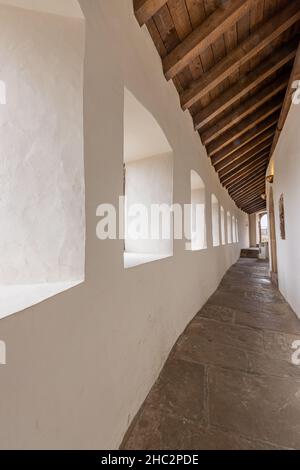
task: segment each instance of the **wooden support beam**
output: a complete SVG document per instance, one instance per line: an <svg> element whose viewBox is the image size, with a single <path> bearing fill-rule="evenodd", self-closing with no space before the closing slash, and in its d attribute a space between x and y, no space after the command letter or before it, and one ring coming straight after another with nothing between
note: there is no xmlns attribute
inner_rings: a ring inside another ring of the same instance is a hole
<svg viewBox="0 0 300 470"><path fill-rule="evenodd" d="M253 114L245 119L239 124L220 136L220 137L207 146L207 151L210 156L212 156L235 140L238 139L248 131L254 128L263 121L267 119L272 114L281 109L283 101L283 97L280 93L275 99L268 103L264 106L260 108Z"/></svg>
<svg viewBox="0 0 300 470"><path fill-rule="evenodd" d="M242 176L238 181L233 182L225 189L229 190L233 190L237 188L238 187L243 187L247 190L247 183L250 183L255 180L258 176L266 173L267 168L266 164L262 164L258 169L251 170L251 172L247 175Z"/></svg>
<svg viewBox="0 0 300 470"><path fill-rule="evenodd" d="M243 194L246 198L248 196L251 191L261 184L265 186L265 172L262 172L262 173L256 176L256 178L252 178L252 179L243 184L241 184L237 187L229 191L230 196L234 199L236 199Z"/></svg>
<svg viewBox="0 0 300 470"><path fill-rule="evenodd" d="M234 194L236 192L240 191L240 190L245 193L251 188L251 185L255 183L260 178L265 179L265 173L267 172L260 171L258 175L253 175L244 179L244 181L236 183L233 187L228 190L230 194Z"/></svg>
<svg viewBox="0 0 300 470"><path fill-rule="evenodd" d="M261 198L261 193L260 191L256 189L250 197L245 201L239 202L238 200L236 203L239 208L245 208L255 205L259 202L260 203L264 201Z"/></svg>
<svg viewBox="0 0 300 470"><path fill-rule="evenodd" d="M262 161L258 164L257 164L255 168L250 169L246 172L243 174L242 174L237 178L236 179L229 182L225 185L224 186L227 190L232 189L236 184L244 181L244 179L257 175L260 171L260 170L265 169L265 171L267 170L267 166L265 162Z"/></svg>
<svg viewBox="0 0 300 470"><path fill-rule="evenodd" d="M247 196L247 200L245 202L245 198L241 198L236 200L236 204L240 207L240 206L244 206L244 207L251 204L261 197L261 194L259 188L257 190L257 188L253 190L252 193Z"/></svg>
<svg viewBox="0 0 300 470"><path fill-rule="evenodd" d="M255 195L260 196L265 190L265 185L264 181L258 181L254 184L253 184L251 188L250 187L248 192L244 195L240 192L241 193L234 195L236 196L231 196L236 203L237 204L241 204L245 206L251 198Z"/></svg>
<svg viewBox="0 0 300 470"><path fill-rule="evenodd" d="M266 201L262 200L260 196L260 195L257 194L252 200L247 203L244 204L243 207L248 210L249 209L253 209L257 207L260 207L266 205Z"/></svg>
<svg viewBox="0 0 300 470"><path fill-rule="evenodd" d="M225 188L228 189L232 188L233 186L239 182L241 182L246 178L256 174L261 170L264 168L266 172L267 170L268 164L266 160L266 159L262 160L261 160L254 165L243 172L240 172L236 177L231 179L225 183L224 184Z"/></svg>
<svg viewBox="0 0 300 470"><path fill-rule="evenodd" d="M232 197L236 197L239 193L246 196L258 182L263 182L265 178L265 171L260 171L259 173L250 177L248 177L243 181L238 183L234 186L228 190L230 194Z"/></svg>
<svg viewBox="0 0 300 470"><path fill-rule="evenodd" d="M219 171L224 168L225 168L230 164L236 161L245 155L250 155L250 152L253 152L253 156L261 147L260 146L267 142L269 143L273 138L275 130L275 125L269 129L233 153L229 156L219 162L215 166L215 171Z"/></svg>
<svg viewBox="0 0 300 470"><path fill-rule="evenodd" d="M271 150L271 157L274 152L287 118L290 108L292 104L292 98L295 91L293 87L293 83L300 80L300 42L299 44L293 67L290 78L283 104L277 127L274 138L273 144Z"/></svg>
<svg viewBox="0 0 300 470"><path fill-rule="evenodd" d="M246 206L243 210L249 213L253 213L266 209L266 202L262 200L260 202L258 199L256 203L251 205L252 206Z"/></svg>
<svg viewBox="0 0 300 470"><path fill-rule="evenodd" d="M280 92L286 89L289 79L289 75L285 73L285 74L279 77L271 84L266 88L261 89L257 94L243 102L239 107L227 114L217 122L217 123L201 133L201 140L204 145L208 144L232 127L257 110L261 106L270 100Z"/></svg>
<svg viewBox="0 0 300 470"><path fill-rule="evenodd" d="M248 208L259 203L266 202L261 199L261 195L263 191L261 188L258 188L251 196L248 200L240 202L236 202L236 203L238 207L243 209Z"/></svg>
<svg viewBox="0 0 300 470"><path fill-rule="evenodd" d="M221 180L227 176L231 176L233 174L238 171L251 161L254 161L254 159L264 155L269 155L271 145L272 141L270 138L269 140L263 143L259 146L253 151L252 150L240 158L234 161L221 170L219 172L219 176Z"/></svg>
<svg viewBox="0 0 300 470"><path fill-rule="evenodd" d="M210 70L202 75L199 79L193 82L190 87L181 94L181 104L183 109L189 108L220 84L229 76L237 71L240 67L258 54L273 41L277 38L293 25L300 19L300 0L296 0L291 3L285 8L271 18L261 26L235 49L226 56Z"/></svg>
<svg viewBox="0 0 300 470"><path fill-rule="evenodd" d="M254 168L257 168L257 166L263 163L267 164L269 160L268 159L269 152L268 150L260 153L250 160L243 167L243 164L240 168L233 170L224 177L220 177L220 182L221 180L222 185L227 187L227 185L237 180L242 176L247 174L249 172Z"/></svg>
<svg viewBox="0 0 300 470"><path fill-rule="evenodd" d="M172 51L163 59L163 66L165 75L168 80L173 78L182 70L226 32L256 4L260 0L228 0L218 8L197 28L191 33Z"/></svg>
<svg viewBox="0 0 300 470"><path fill-rule="evenodd" d="M153 16L166 4L168 0L134 0L134 7L135 15L140 25L141 26L148 22L152 16Z"/></svg>
<svg viewBox="0 0 300 470"><path fill-rule="evenodd" d="M247 132L242 136L231 143L210 157L214 165L237 150L249 142L254 139L265 131L274 126L277 122L280 114L276 112L259 124L254 128Z"/></svg>
<svg viewBox="0 0 300 470"><path fill-rule="evenodd" d="M235 196L234 199L237 204L241 203L246 204L245 200L249 200L254 196L258 194L261 195L265 190L265 178L262 178L261 180L257 182L247 189L247 194L241 193L240 194Z"/></svg>
<svg viewBox="0 0 300 470"><path fill-rule="evenodd" d="M257 68L247 74L236 84L232 86L197 114L194 119L194 126L196 130L200 130L210 122L217 117L258 86L265 80L292 60L293 60L296 54L298 42L294 40L282 47L271 55L268 60L264 60Z"/></svg>
<svg viewBox="0 0 300 470"><path fill-rule="evenodd" d="M244 210L244 212L248 213L249 215L253 213L260 212L258 211L266 210L266 202L264 205L255 209Z"/></svg>
<svg viewBox="0 0 300 470"><path fill-rule="evenodd" d="M246 206L251 198L256 195L257 196L261 195L265 190L264 182L260 181L261 182L258 182L254 185L252 187L247 193L244 198L241 198L241 194L238 194L230 197L235 201L236 204L240 204Z"/></svg>

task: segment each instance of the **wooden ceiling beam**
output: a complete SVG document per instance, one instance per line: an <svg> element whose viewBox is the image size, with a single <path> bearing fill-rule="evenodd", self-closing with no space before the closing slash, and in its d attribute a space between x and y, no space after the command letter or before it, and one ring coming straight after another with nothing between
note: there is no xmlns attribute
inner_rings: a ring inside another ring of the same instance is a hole
<svg viewBox="0 0 300 470"><path fill-rule="evenodd" d="M214 125L210 127L201 134L202 144L207 145L229 129L257 110L261 106L267 102L279 93L286 89L289 79L289 75L285 73L285 74L279 77L271 84L266 88L261 89L257 94L243 102L239 107L227 114Z"/></svg>
<svg viewBox="0 0 300 470"><path fill-rule="evenodd" d="M227 190L233 188L236 183L242 182L247 178L251 176L254 176L258 174L260 170L264 169L266 173L268 164L267 166L266 160L262 161L258 163L253 167L247 171L241 174L236 178L232 180L225 184L224 185L224 186Z"/></svg>
<svg viewBox="0 0 300 470"><path fill-rule="evenodd" d="M260 0L227 0L218 8L191 33L172 51L163 59L163 67L166 78L169 80L173 78L226 32L256 4Z"/></svg>
<svg viewBox="0 0 300 470"><path fill-rule="evenodd" d="M169 0L134 0L134 7L135 15L140 25L141 26L148 22L167 2Z"/></svg>
<svg viewBox="0 0 300 470"><path fill-rule="evenodd" d="M268 59L263 61L258 67L247 74L236 84L232 86L223 93L207 106L200 111L194 118L194 126L196 130L200 130L246 95L281 68L294 59L299 41L292 40L289 44L285 45L271 55Z"/></svg>
<svg viewBox="0 0 300 470"><path fill-rule="evenodd" d="M212 161L214 165L231 154L237 151L238 149L257 137L264 132L275 125L278 121L279 115L278 111L270 116L265 120L259 124L254 128L247 132L239 138L235 140L225 147L213 155L212 156L208 155Z"/></svg>
<svg viewBox="0 0 300 470"><path fill-rule="evenodd" d="M219 171L222 169L227 167L228 165L237 161L242 157L246 155L250 156L250 152L253 152L253 154L258 151L264 143L269 143L272 139L274 135L275 129L274 125L273 127L269 129L233 153L228 157L225 158L216 164L215 165L215 171Z"/></svg>
<svg viewBox="0 0 300 470"><path fill-rule="evenodd" d="M251 196L247 199L247 202L243 201L244 202L236 202L237 206L240 208L250 207L250 206L258 203L259 202L263 202L263 200L261 198L261 193L257 190L255 190Z"/></svg>
<svg viewBox="0 0 300 470"><path fill-rule="evenodd" d="M290 109L292 104L292 98L295 91L293 87L293 83L300 80L300 42L299 44L292 71L283 104L277 127L274 138L273 144L271 150L271 156L273 155L281 133L284 126Z"/></svg>
<svg viewBox="0 0 300 470"><path fill-rule="evenodd" d="M248 210L244 210L244 212L248 213L250 215L253 213L259 212L265 210L266 210L266 203L264 203L264 205L255 209L251 210L250 209Z"/></svg>
<svg viewBox="0 0 300 470"><path fill-rule="evenodd" d="M210 70L202 75L199 79L193 82L190 87L181 94L181 104L183 109L189 108L206 95L232 74L236 72L240 67L258 54L266 47L300 19L300 2L298 0L292 2L284 9L272 17L262 25L251 35L245 40L235 49L227 55Z"/></svg>
<svg viewBox="0 0 300 470"><path fill-rule="evenodd" d="M261 185L265 187L265 172L262 172L262 173L258 175L250 180L241 184L237 187L229 191L230 196L235 200L242 196L247 197L251 192L254 189Z"/></svg>
<svg viewBox="0 0 300 470"><path fill-rule="evenodd" d="M265 179L265 173L267 172L260 171L258 174L247 177L242 181L237 183L234 183L236 184L227 191L231 194L233 194L240 191L241 190L245 192L246 193L257 180L261 179Z"/></svg>
<svg viewBox="0 0 300 470"><path fill-rule="evenodd" d="M266 173L267 167L266 162L264 162L259 165L259 168L250 169L252 170L247 174L243 175L237 180L232 182L228 185L226 187L227 190L235 189L238 185L241 186L245 185L246 182L250 182L255 179L258 175L261 175L263 171Z"/></svg>
<svg viewBox="0 0 300 470"><path fill-rule="evenodd" d="M222 135L217 139L207 146L207 151L210 156L215 154L247 132L249 131L265 120L271 115L277 111L281 109L283 101L283 96L279 95L276 98L268 103L253 114L244 119L241 123L237 125Z"/></svg>
<svg viewBox="0 0 300 470"><path fill-rule="evenodd" d="M269 152L268 150L260 153L255 157L252 159L248 161L246 165L242 166L238 169L233 170L224 177L222 179L220 176L220 180L223 186L226 186L234 181L240 179L238 178L250 172L253 168L257 168L260 164L264 163L268 163L269 159L268 158Z"/></svg>
<svg viewBox="0 0 300 470"><path fill-rule="evenodd" d="M254 190L252 194L250 195L249 196L247 200L241 201L236 201L236 205L240 208L244 207L242 208L248 207L253 204L257 204L255 203L261 200L262 202L261 195L263 190L260 189L262 188L257 188L259 189Z"/></svg>
<svg viewBox="0 0 300 470"><path fill-rule="evenodd" d="M262 182L258 182L248 191L247 196L246 194L244 198L239 197L241 196L241 194L237 195L234 197L232 197L232 198L237 205L239 204L240 205L246 206L251 198L256 195L259 196L265 191L264 188L264 183Z"/></svg>
<svg viewBox="0 0 300 470"><path fill-rule="evenodd" d="M260 170L257 174L246 177L243 181L236 183L234 183L236 184L227 190L230 194L235 194L241 191L242 191L242 194L247 194L248 191L252 189L252 186L256 184L259 180L261 180L265 179L265 171Z"/></svg>
<svg viewBox="0 0 300 470"><path fill-rule="evenodd" d="M257 207L264 206L266 203L266 201L262 200L260 196L257 196L254 198L248 203L243 206L246 210L251 209L253 209Z"/></svg>
<svg viewBox="0 0 300 470"><path fill-rule="evenodd" d="M234 161L229 165L219 171L219 175L220 179L221 179L227 176L231 176L235 172L240 170L245 165L257 158L264 155L269 155L271 145L272 141L270 138L269 140L263 143L254 150L252 150L244 155L244 156Z"/></svg>
<svg viewBox="0 0 300 470"><path fill-rule="evenodd" d="M242 209L250 214L250 213L254 213L265 209L266 207L266 202L262 200L260 202L258 199L256 203L251 205L252 206L246 206Z"/></svg>

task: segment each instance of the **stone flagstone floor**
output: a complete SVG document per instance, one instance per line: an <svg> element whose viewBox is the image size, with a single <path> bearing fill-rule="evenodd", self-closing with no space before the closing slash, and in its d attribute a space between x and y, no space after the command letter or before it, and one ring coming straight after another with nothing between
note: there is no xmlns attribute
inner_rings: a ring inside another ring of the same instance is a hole
<svg viewBox="0 0 300 470"><path fill-rule="evenodd" d="M292 364L293 342L300 339L300 321L280 294L270 283L267 265L259 260L242 259L229 270L218 289L189 325L176 344L157 381L127 433L121 449L169 450L266 449L300 449L300 367Z"/></svg>

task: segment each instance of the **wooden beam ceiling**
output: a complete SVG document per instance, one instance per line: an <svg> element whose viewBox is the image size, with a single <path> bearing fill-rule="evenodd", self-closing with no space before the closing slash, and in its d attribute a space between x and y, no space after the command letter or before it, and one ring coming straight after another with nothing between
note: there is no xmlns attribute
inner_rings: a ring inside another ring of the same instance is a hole
<svg viewBox="0 0 300 470"><path fill-rule="evenodd" d="M163 69L167 80L172 79L179 94L182 108L188 109L214 168L218 173L221 182L239 207L249 213L265 208L266 204L260 195L265 192L265 174L269 159L276 145L291 105L293 81L300 80L300 49L299 44L300 22L300 0L287 1L283 0L134 0L135 14L140 24L146 24L162 60Z"/></svg>
<svg viewBox="0 0 300 470"><path fill-rule="evenodd" d="M254 139L265 131L277 124L279 116L279 112L275 112L270 116L262 122L260 123L254 128L250 130L245 133L240 137L236 139L228 145L212 155L209 155L213 163L217 163L226 157L238 150L238 149Z"/></svg>
<svg viewBox="0 0 300 470"><path fill-rule="evenodd" d="M226 187L237 180L241 177L250 173L253 169L257 169L261 164L268 164L269 151L267 148L267 150L260 153L255 157L250 160L249 160L248 164L244 165L242 165L242 168L238 170L236 169L233 170L222 178L220 178L221 183Z"/></svg>
<svg viewBox="0 0 300 470"><path fill-rule="evenodd" d="M163 60L163 67L165 75L168 80L174 77L195 59L200 53L204 51L216 41L229 29L250 10L253 5L260 0L229 0L224 3L197 28L190 34L171 52Z"/></svg>
<svg viewBox="0 0 300 470"><path fill-rule="evenodd" d="M242 157L247 154L249 156L252 151L253 155L261 145L269 141L273 137L275 130L275 125L269 129L253 139L249 143L238 149L230 155L219 162L215 166L216 171L220 172L219 171Z"/></svg>
<svg viewBox="0 0 300 470"><path fill-rule="evenodd" d="M281 109L283 101L283 96L279 95L274 99L258 109L257 111L246 118L239 124L224 133L207 146L207 151L210 156L214 155L232 142L239 138L248 131L253 130L253 128L257 129L258 124L264 121L270 116Z"/></svg>
<svg viewBox="0 0 300 470"><path fill-rule="evenodd" d="M196 131L202 128L225 111L239 100L244 97L285 65L295 58L298 41L296 42L292 41L291 44L286 45L270 56L270 57L267 61L263 61L257 68L247 74L236 84L227 90L210 104L197 114L194 119L194 124Z"/></svg>
<svg viewBox="0 0 300 470"><path fill-rule="evenodd" d="M222 118L217 121L218 122L201 133L201 138L204 145L208 145L212 141L254 112L258 110L258 108L266 103L279 93L286 89L289 79L289 74L285 73L284 75L274 80L266 89L264 88L250 98L245 101L234 110L228 113Z"/></svg>
<svg viewBox="0 0 300 470"><path fill-rule="evenodd" d="M134 0L134 9L136 17L140 25L141 26L148 22L167 2L167 0Z"/></svg>
<svg viewBox="0 0 300 470"><path fill-rule="evenodd" d="M231 175L232 174L238 171L239 171L240 167L244 167L247 163L255 158L265 154L266 153L270 154L270 150L272 142L272 136L268 141L264 142L257 147L254 152L252 151L249 152L244 155L240 158L234 161L219 171L219 177L222 182L222 178L229 174Z"/></svg>
<svg viewBox="0 0 300 470"><path fill-rule="evenodd" d="M273 41L276 39L300 19L300 11L297 5L292 2L288 7L281 11L261 26L235 49L227 55L210 70L202 75L201 78L192 83L191 87L184 91L181 95L181 104L184 110L190 107L197 101L203 97L221 83L233 73L237 71L240 67L258 54Z"/></svg>

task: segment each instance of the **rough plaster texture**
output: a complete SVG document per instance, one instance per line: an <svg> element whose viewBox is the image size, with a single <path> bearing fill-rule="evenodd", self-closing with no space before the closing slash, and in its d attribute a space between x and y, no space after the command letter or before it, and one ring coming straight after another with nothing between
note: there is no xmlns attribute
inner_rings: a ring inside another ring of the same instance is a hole
<svg viewBox="0 0 300 470"><path fill-rule="evenodd" d="M1 181L0 218L1 222L0 239L0 284L28 284L82 280L84 276L84 241L85 233L84 200L83 137L83 69L84 45L84 21L79 19L71 19L0 5L0 79L6 84L6 104L0 105Z"/></svg>
<svg viewBox="0 0 300 470"><path fill-rule="evenodd" d="M175 341L216 288L225 272L238 258L242 247L247 246L247 216L239 211L220 184L197 134L193 129L191 117L181 110L177 93L172 83L167 83L163 75L160 58L146 29L141 30L132 13L132 0L81 0L87 23L84 107L87 236L86 251L86 274L84 283L25 311L0 321L0 338L6 341L8 365L0 369L1 392L0 411L0 448L117 448L130 422L142 403L158 375ZM185 251L185 241L175 241L173 257L125 270L123 263L123 241L100 242L96 237L96 208L102 201L117 204L123 187L123 122L124 86L131 90L156 118L166 135L174 152L174 202L191 203L190 175L191 168L198 172L206 186L206 202L213 192L226 211L229 210L239 218L240 244L212 248L211 207L207 207L208 250Z"/></svg>
<svg viewBox="0 0 300 470"><path fill-rule="evenodd" d="M273 187L276 230L278 273L279 288L287 300L300 318L300 253L299 249L300 231L299 203L300 199L300 137L299 133L300 119L300 105L292 105L289 115L274 153L270 167L274 167L274 174L275 174ZM281 239L280 230L279 207L279 200L282 193L284 195L285 213L286 241Z"/></svg>

